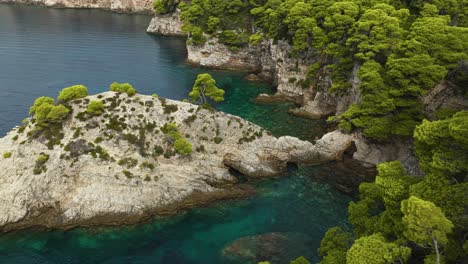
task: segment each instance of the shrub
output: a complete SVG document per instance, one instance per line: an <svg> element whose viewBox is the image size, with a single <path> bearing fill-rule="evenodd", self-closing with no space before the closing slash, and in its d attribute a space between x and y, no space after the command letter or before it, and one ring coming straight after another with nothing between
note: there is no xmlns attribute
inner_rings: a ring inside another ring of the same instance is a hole
<svg viewBox="0 0 468 264"><path fill-rule="evenodd" d="M201 28L194 26L193 26L190 31L190 38L191 42L195 45L202 45L206 42L206 38L203 34L203 32Z"/></svg>
<svg viewBox="0 0 468 264"><path fill-rule="evenodd" d="M40 126L46 127L51 123L59 123L63 121L67 116L70 110L61 104L56 106L54 105L44 103L44 104L39 105L34 111L35 111L35 116L36 124Z"/></svg>
<svg viewBox="0 0 468 264"><path fill-rule="evenodd" d="M7 159L11 157L12 156L12 152L8 151L9 152L4 152L3 154L3 158Z"/></svg>
<svg viewBox="0 0 468 264"><path fill-rule="evenodd" d="M249 44L253 46L259 44L262 40L263 38L261 34L257 33L252 35L249 37Z"/></svg>
<svg viewBox="0 0 468 264"><path fill-rule="evenodd" d="M100 115L104 109L104 105L103 101L99 100L93 100L88 104L86 112L93 115Z"/></svg>
<svg viewBox="0 0 468 264"><path fill-rule="evenodd" d="M155 166L154 164L146 161L144 162L140 165L141 168L145 168L151 170L151 171L154 170Z"/></svg>
<svg viewBox="0 0 468 264"><path fill-rule="evenodd" d="M133 87L133 86L128 83L119 83L115 82L110 85L110 90L116 92L121 92L125 93L129 96L132 96L136 94L136 90Z"/></svg>
<svg viewBox="0 0 468 264"><path fill-rule="evenodd" d="M166 114L170 114L174 112L177 112L178 108L177 105L171 105L165 104L164 106L163 104L164 113Z"/></svg>
<svg viewBox="0 0 468 264"><path fill-rule="evenodd" d="M158 94L154 93L151 95L153 98L157 98L160 96Z"/></svg>
<svg viewBox="0 0 468 264"><path fill-rule="evenodd" d="M47 97L43 96L38 98L37 98L34 103L30 108L29 113L31 114L35 114L37 108L43 104L54 105L54 99L50 97Z"/></svg>
<svg viewBox="0 0 468 264"><path fill-rule="evenodd" d="M242 46L248 43L248 40L246 35L241 33L237 33L236 31L232 30L224 30L219 36L219 38L220 42L229 46L238 46L236 47Z"/></svg>
<svg viewBox="0 0 468 264"><path fill-rule="evenodd" d="M123 170L122 172L126 177L130 179L134 177L133 173L130 172L126 170Z"/></svg>
<svg viewBox="0 0 468 264"><path fill-rule="evenodd" d="M33 173L37 175L37 174L41 174L42 172L46 172L47 170L46 166L44 165L49 159L49 155L42 153L41 153L36 160L34 170L33 168Z"/></svg>
<svg viewBox="0 0 468 264"><path fill-rule="evenodd" d="M137 166L138 162L136 159L132 158L125 158L121 159L118 163L118 165L127 167L128 168L132 168L136 166Z"/></svg>
<svg viewBox="0 0 468 264"><path fill-rule="evenodd" d="M215 137L214 139L213 137L213 141L217 144L220 144L221 143L223 139L219 137Z"/></svg>
<svg viewBox="0 0 468 264"><path fill-rule="evenodd" d="M188 155L192 153L192 146L187 140L183 138L178 138L174 143L174 148L177 153L184 155Z"/></svg>
<svg viewBox="0 0 468 264"><path fill-rule="evenodd" d="M87 87L83 85L76 85L68 87L67 87L63 89L62 90L59 94L58 99L61 101L68 101L85 97L88 95Z"/></svg>
<svg viewBox="0 0 468 264"><path fill-rule="evenodd" d="M153 3L154 13L157 14L164 14L169 13L174 11L178 3L178 1L172 0L155 0Z"/></svg>

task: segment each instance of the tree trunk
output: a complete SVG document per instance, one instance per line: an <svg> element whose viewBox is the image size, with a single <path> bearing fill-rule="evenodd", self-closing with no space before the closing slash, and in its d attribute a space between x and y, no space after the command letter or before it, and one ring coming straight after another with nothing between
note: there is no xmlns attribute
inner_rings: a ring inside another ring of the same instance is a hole
<svg viewBox="0 0 468 264"><path fill-rule="evenodd" d="M436 253L436 263L439 264L440 264L440 254L437 241L433 235L432 237L432 241L433 239L434 246Z"/></svg>

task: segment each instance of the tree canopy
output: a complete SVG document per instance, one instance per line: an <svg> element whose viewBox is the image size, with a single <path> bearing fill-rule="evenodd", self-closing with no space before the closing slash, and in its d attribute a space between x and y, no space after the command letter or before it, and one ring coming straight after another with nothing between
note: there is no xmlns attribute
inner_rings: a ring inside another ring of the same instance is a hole
<svg viewBox="0 0 468 264"><path fill-rule="evenodd" d="M221 89L216 86L216 82L210 74L205 73L203 74L199 74L196 79L192 90L189 94L192 101L197 102L201 104L205 104L209 103L209 98L215 102L220 102L224 101L224 97L225 91Z"/></svg>
<svg viewBox="0 0 468 264"><path fill-rule="evenodd" d="M83 85L75 85L73 86L67 87L62 90L59 94L58 96L58 100L66 102L67 101L68 101L85 97L88 95L87 87Z"/></svg>

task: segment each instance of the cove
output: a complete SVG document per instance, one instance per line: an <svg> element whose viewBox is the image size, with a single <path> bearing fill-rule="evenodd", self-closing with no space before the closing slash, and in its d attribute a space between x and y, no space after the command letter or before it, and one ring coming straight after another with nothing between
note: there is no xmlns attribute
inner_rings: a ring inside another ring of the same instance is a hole
<svg viewBox="0 0 468 264"><path fill-rule="evenodd" d="M149 16L116 14L95 10L50 9L28 6L1 4L0 9L0 102L3 110L0 114L0 135L4 134L22 121L35 98L42 95L55 97L62 87L80 83L88 86L91 94L106 91L113 81L132 83L140 94L156 93L164 97L180 100L186 98L198 72L208 72L214 76L220 87L226 90L226 101L218 106L219 110L240 116L264 127L277 135L291 135L310 140L324 132L321 122L294 117L287 114L288 105L255 105L252 100L259 94L270 92L270 87L265 84L243 81L244 73L224 72L191 67L184 64L186 55L184 39L155 36L145 34L145 29L150 20ZM244 260L229 259L222 255L222 249L231 242L245 236L278 232L304 235L305 239L288 245L276 263L283 263L302 254L313 262L318 260L316 250L325 231L335 225L346 227L346 208L350 198L338 193L330 186L313 179L321 170L319 166L292 171L282 178L253 183L258 189L257 195L246 200L221 202L202 208L194 209L177 216L158 219L133 227L77 229L69 231L47 231L28 230L0 236L0 263L245 263Z"/></svg>

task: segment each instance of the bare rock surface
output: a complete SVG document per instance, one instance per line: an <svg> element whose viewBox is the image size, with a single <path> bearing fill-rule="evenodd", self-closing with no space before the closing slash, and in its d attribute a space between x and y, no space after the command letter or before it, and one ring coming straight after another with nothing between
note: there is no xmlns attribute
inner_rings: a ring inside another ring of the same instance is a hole
<svg viewBox="0 0 468 264"><path fill-rule="evenodd" d="M153 11L152 0L0 0L0 3L19 3L36 5L52 7L73 8L93 8L109 10L117 12L134 13L142 13L151 14Z"/></svg>
<svg viewBox="0 0 468 264"><path fill-rule="evenodd" d="M183 36L187 35L182 31L182 23L180 17L180 11L178 8L177 11L172 13L161 15L155 15L152 19L147 29L147 32L150 33L163 35L170 36Z"/></svg>
<svg viewBox="0 0 468 264"><path fill-rule="evenodd" d="M67 228L77 226L127 224L146 219L154 215L175 213L179 209L214 200L241 197L251 194L253 190L247 186L238 184L235 177L230 174L230 167L250 177L267 177L277 175L286 170L287 162L304 163L320 163L340 159L342 154L352 143L353 137L336 131L328 134L314 144L291 137L275 138L261 128L236 116L203 109L193 104L141 95L129 96L119 93L107 92L68 102L72 112L59 130L34 132L35 125L30 117L24 126L15 128L0 140L0 154L11 152L11 157L0 157L0 230L5 231L36 226ZM175 123L180 134L193 145L193 153L189 155L175 154L172 140L161 129L166 123ZM91 116L84 113L89 101L99 99L105 102L105 110L100 116ZM60 142L51 143L50 137L60 137ZM39 162L40 155L49 157L45 162Z"/></svg>

